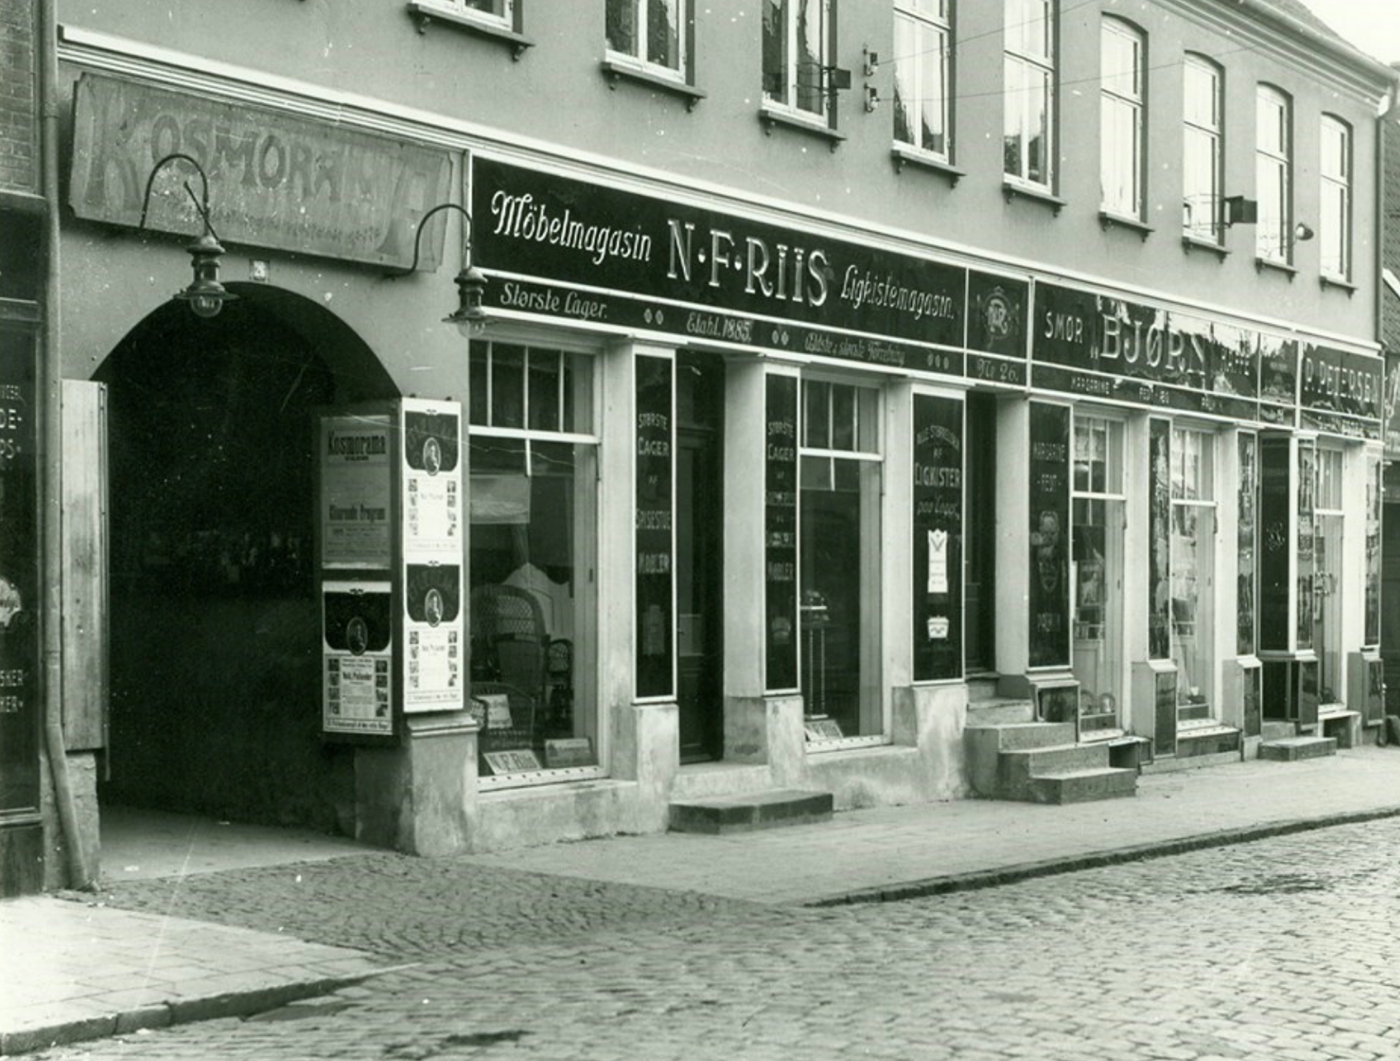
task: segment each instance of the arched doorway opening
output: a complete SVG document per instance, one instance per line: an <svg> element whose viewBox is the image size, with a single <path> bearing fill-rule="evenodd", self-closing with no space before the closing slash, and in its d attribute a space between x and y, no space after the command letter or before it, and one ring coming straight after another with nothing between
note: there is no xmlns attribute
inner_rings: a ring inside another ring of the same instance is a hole
<svg viewBox="0 0 1400 1061"><path fill-rule="evenodd" d="M101 803L205 814L243 822L301 825L347 834L353 830L353 760L348 751L320 741L320 629L314 571L314 414L321 407L397 396L396 387L370 350L337 318L300 296L255 285L232 285L243 297L212 320L201 320L174 302L158 308L126 336L95 375L108 386L111 703L107 769L98 789Z"/></svg>

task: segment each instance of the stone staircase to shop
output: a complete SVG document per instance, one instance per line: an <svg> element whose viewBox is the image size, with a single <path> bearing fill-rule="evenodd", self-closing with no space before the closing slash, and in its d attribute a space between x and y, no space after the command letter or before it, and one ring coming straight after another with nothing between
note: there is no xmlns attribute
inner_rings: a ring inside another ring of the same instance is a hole
<svg viewBox="0 0 1400 1061"><path fill-rule="evenodd" d="M1258 754L1260 759L1288 762L1335 755L1338 744L1337 737L1299 733L1296 724L1289 722L1266 721L1262 725L1262 739Z"/></svg>
<svg viewBox="0 0 1400 1061"><path fill-rule="evenodd" d="M785 790L765 790L740 795L672 801L669 808L669 827L671 831L702 833L714 835L830 821L833 813L834 801L832 793L823 791Z"/></svg>
<svg viewBox="0 0 1400 1061"><path fill-rule="evenodd" d="M1034 722L1031 702L974 694L969 701L964 738L971 784L977 795L986 798L1062 804L1135 796L1138 770L1111 767L1111 748L1105 743L1075 743L1075 724Z"/></svg>

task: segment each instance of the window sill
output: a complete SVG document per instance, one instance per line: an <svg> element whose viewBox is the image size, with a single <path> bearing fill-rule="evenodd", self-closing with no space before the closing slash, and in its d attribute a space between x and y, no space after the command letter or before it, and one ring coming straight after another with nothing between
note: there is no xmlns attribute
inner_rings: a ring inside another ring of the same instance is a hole
<svg viewBox="0 0 1400 1061"><path fill-rule="evenodd" d="M1323 274L1319 278L1322 289L1335 288L1345 291L1348 297L1353 296L1359 289L1357 285L1341 277Z"/></svg>
<svg viewBox="0 0 1400 1061"><path fill-rule="evenodd" d="M965 171L951 164L947 160L902 143L897 142L892 145L891 152L897 174L907 164L947 178L954 187L965 174Z"/></svg>
<svg viewBox="0 0 1400 1061"><path fill-rule="evenodd" d="M759 120L763 123L766 135L771 135L774 126L782 126L827 140L833 152L839 144L846 139L845 135L825 124L820 118L806 116L785 108L778 107L765 101L760 107Z"/></svg>
<svg viewBox="0 0 1400 1061"><path fill-rule="evenodd" d="M1298 268L1286 262L1256 256L1255 262L1256 270L1262 272L1267 269L1277 271L1286 275L1290 281L1298 274Z"/></svg>
<svg viewBox="0 0 1400 1061"><path fill-rule="evenodd" d="M1189 235L1182 235L1182 243L1187 254L1198 249L1216 255L1219 260L1223 261L1231 252L1221 244Z"/></svg>
<svg viewBox="0 0 1400 1061"><path fill-rule="evenodd" d="M691 110L700 100L706 98L706 93L681 80L667 77L631 63L612 59L603 59L600 64L601 69L609 81L611 88L616 89L618 81L629 81L666 92L684 99L687 110Z"/></svg>
<svg viewBox="0 0 1400 1061"><path fill-rule="evenodd" d="M512 48L512 58L518 60L526 49L533 46L535 42L522 34L507 28L499 22L470 14L460 9L428 0L408 0L407 11L417 21L419 34L424 34L432 21L437 20L496 41Z"/></svg>
<svg viewBox="0 0 1400 1061"><path fill-rule="evenodd" d="M1005 178L1003 184L1003 195L1007 202L1019 197L1051 207L1057 217L1063 207L1067 205L1067 201L1051 193L1047 189L1032 185L1025 184Z"/></svg>
<svg viewBox="0 0 1400 1061"><path fill-rule="evenodd" d="M1099 213L1099 220L1102 229L1107 230L1114 227L1120 227L1137 232L1145 243L1148 236L1153 233L1155 229L1139 219L1107 210L1102 208Z"/></svg>

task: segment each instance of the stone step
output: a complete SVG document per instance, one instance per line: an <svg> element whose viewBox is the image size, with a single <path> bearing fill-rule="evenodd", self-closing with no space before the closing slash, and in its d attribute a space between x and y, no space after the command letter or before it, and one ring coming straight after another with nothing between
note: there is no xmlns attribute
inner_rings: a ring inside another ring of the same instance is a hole
<svg viewBox="0 0 1400 1061"><path fill-rule="evenodd" d="M1270 720L1261 722L1261 735L1265 741L1283 739L1298 736L1297 726L1294 722Z"/></svg>
<svg viewBox="0 0 1400 1061"><path fill-rule="evenodd" d="M984 727L1009 724L1028 723L1034 721L1034 706L1030 700L991 696L974 699L970 695L967 710L966 725Z"/></svg>
<svg viewBox="0 0 1400 1061"><path fill-rule="evenodd" d="M997 690L998 678L994 675L969 676L966 681L968 700L974 702L997 698Z"/></svg>
<svg viewBox="0 0 1400 1061"><path fill-rule="evenodd" d="M1330 737L1318 737L1301 736L1265 741L1260 745L1259 754L1260 759L1280 761L1293 761L1334 755L1337 747L1337 739Z"/></svg>
<svg viewBox="0 0 1400 1061"><path fill-rule="evenodd" d="M1107 769L1110 765L1110 752L1106 745L1069 744L1004 751L999 758L998 787L1003 798L1025 799L1034 779L1041 776Z"/></svg>
<svg viewBox="0 0 1400 1061"><path fill-rule="evenodd" d="M1238 764L1241 760L1241 754L1238 750L1205 754L1189 755L1184 757L1170 756L1160 757L1149 763L1142 764L1141 773L1145 775L1170 773Z"/></svg>
<svg viewBox="0 0 1400 1061"><path fill-rule="evenodd" d="M1074 723L1023 722L1000 724L982 728L995 740L997 749L1002 752L1030 748L1066 745L1075 743L1076 736ZM978 728L969 723L968 730Z"/></svg>
<svg viewBox="0 0 1400 1061"><path fill-rule="evenodd" d="M1032 777L1028 797L1037 802L1053 804L1066 804L1136 796L1137 770L1106 768L1095 770L1084 770L1057 772Z"/></svg>
<svg viewBox="0 0 1400 1061"><path fill-rule="evenodd" d="M751 831L776 827L830 821L833 810L833 795L828 791L770 790L746 795L670 803L669 822L671 831L716 834Z"/></svg>

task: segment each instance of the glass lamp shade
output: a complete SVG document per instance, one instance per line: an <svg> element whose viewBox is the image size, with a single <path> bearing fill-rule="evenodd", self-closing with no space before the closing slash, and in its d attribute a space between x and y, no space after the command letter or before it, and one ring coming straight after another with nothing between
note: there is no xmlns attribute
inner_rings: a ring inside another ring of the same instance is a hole
<svg viewBox="0 0 1400 1061"><path fill-rule="evenodd" d="M239 296L227 291L218 279L219 259L224 250L211 233L207 232L187 247L192 259L194 278L191 284L174 296L178 300L188 303L193 313L202 318L212 318L219 313L226 302L236 300Z"/></svg>

